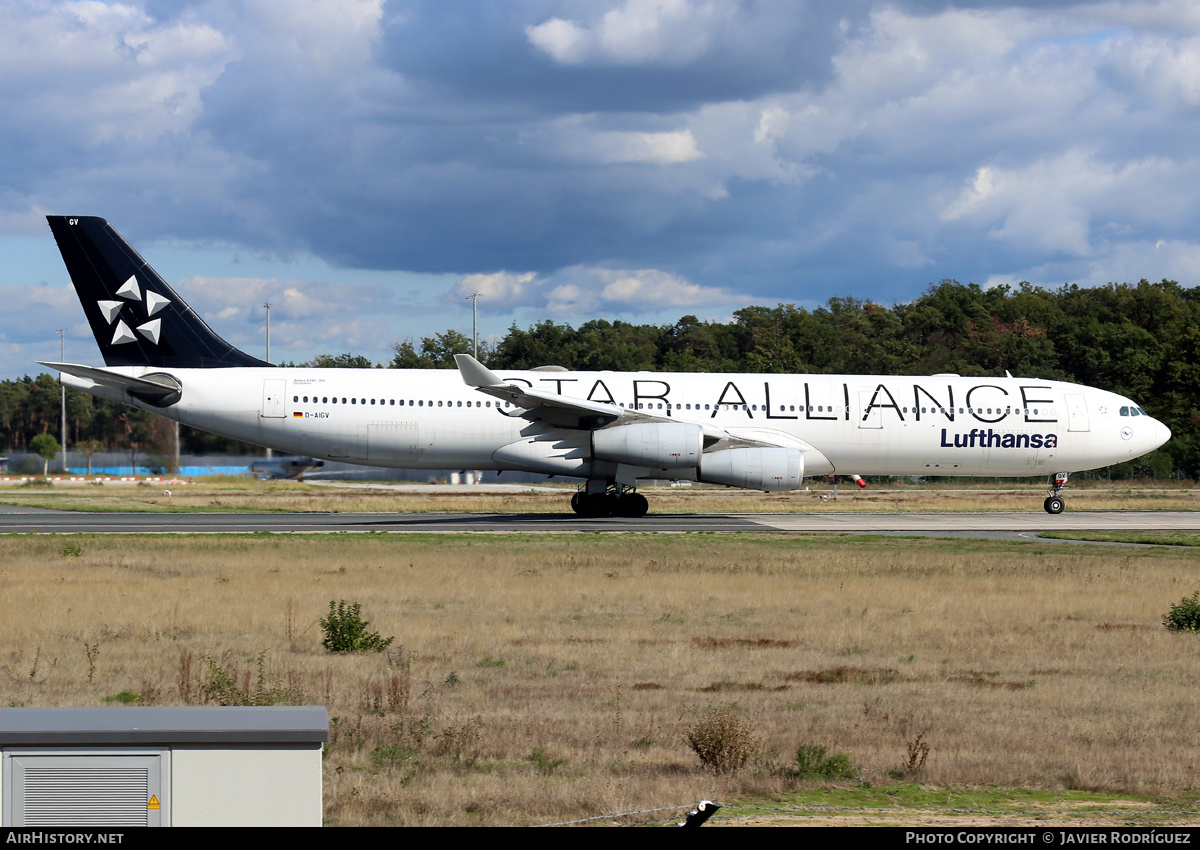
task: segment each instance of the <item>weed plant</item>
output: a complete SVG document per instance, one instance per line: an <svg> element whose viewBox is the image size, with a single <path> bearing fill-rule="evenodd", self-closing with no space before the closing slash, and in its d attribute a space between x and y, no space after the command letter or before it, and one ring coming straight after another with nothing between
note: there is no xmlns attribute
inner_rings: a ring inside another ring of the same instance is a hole
<svg viewBox="0 0 1200 850"><path fill-rule="evenodd" d="M752 726L731 707L721 707L713 710L706 714L689 729L686 735L687 744L695 752L704 768L716 774L727 774L734 773L744 768L757 748L757 740Z"/></svg>
<svg viewBox="0 0 1200 850"><path fill-rule="evenodd" d="M293 703L297 700L291 689L281 686L277 682L269 681L266 672L266 652L262 651L255 661L256 673L253 677L249 668L241 672L235 665L227 667L212 656L205 656L203 660L205 671L200 690L205 701L224 706L264 706Z"/></svg>

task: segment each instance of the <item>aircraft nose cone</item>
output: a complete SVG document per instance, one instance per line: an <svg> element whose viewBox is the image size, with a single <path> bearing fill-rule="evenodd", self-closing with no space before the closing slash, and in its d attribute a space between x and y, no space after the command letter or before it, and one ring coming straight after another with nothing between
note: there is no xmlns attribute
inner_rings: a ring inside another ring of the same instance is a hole
<svg viewBox="0 0 1200 850"><path fill-rule="evenodd" d="M1160 421L1156 421L1157 428L1156 435L1156 447L1164 444L1169 441L1172 435L1171 430L1164 424Z"/></svg>

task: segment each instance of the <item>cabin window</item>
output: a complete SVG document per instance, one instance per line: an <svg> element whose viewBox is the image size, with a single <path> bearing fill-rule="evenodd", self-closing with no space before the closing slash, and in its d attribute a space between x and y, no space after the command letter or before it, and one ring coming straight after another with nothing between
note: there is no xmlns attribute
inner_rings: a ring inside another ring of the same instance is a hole
<svg viewBox="0 0 1200 850"><path fill-rule="evenodd" d="M299 401L299 397L298 396L294 396L293 399L294 402L298 402Z"/></svg>
<svg viewBox="0 0 1200 850"><path fill-rule="evenodd" d="M462 407L462 403L460 400L457 404L458 407Z"/></svg>
<svg viewBox="0 0 1200 850"><path fill-rule="evenodd" d="M328 403L328 397L322 397L322 403Z"/></svg>

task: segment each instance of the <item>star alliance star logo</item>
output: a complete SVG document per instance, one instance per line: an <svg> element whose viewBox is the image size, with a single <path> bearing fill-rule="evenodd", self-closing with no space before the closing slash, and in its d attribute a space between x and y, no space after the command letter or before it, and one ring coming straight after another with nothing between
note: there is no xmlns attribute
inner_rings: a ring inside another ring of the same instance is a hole
<svg viewBox="0 0 1200 850"><path fill-rule="evenodd" d="M131 275L128 279L115 293L126 301L102 300L97 302L100 311L110 325L116 323L111 345L117 345L136 341L136 336L124 320L119 318L121 309L126 302L144 302L148 321L136 326L136 332L154 344L159 344L161 320L153 317L171 302L165 297L147 289L144 298L135 276Z"/></svg>

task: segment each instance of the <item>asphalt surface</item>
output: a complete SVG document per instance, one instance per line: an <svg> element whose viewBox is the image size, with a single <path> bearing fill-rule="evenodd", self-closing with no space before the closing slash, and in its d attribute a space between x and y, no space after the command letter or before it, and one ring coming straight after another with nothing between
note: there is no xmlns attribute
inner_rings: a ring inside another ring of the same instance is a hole
<svg viewBox="0 0 1200 850"><path fill-rule="evenodd" d="M530 514L228 513L85 513L0 505L0 533L301 533L375 532L380 533L513 532L531 533L612 532L666 533L771 531L797 533L823 532L1017 539L1030 539L1045 531L1089 531L1200 530L1200 512L1138 511L1080 511L1051 516L1043 512L866 514L862 513L707 515L650 515L640 518L581 518L571 514Z"/></svg>

